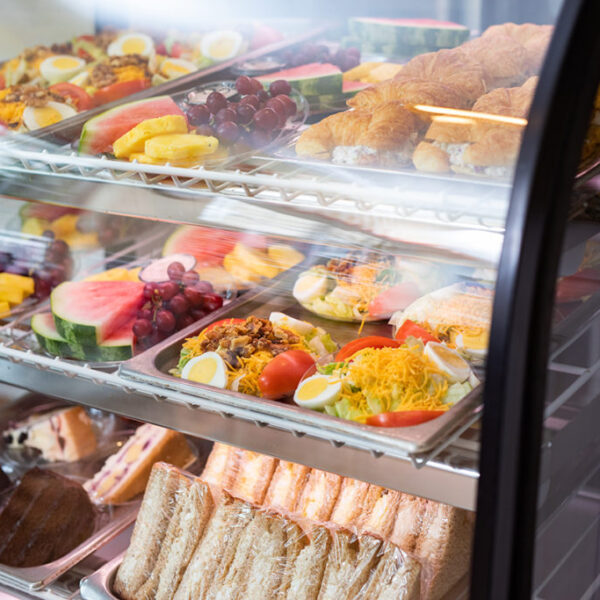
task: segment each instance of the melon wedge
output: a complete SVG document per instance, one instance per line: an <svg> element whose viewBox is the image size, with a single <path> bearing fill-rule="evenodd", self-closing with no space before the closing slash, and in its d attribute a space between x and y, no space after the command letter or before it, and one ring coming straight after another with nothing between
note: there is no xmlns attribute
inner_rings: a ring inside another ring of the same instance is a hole
<svg viewBox="0 0 600 600"><path fill-rule="evenodd" d="M78 282L65 282L55 288L51 294L51 308L58 333L69 343L79 346L91 346L100 345L134 318L143 301L143 283L128 281L82 281Z"/></svg>
<svg viewBox="0 0 600 600"><path fill-rule="evenodd" d="M35 314L31 319L31 327L40 345L51 355L63 357L73 357L73 351L68 343L58 332L55 325L53 317L51 313Z"/></svg>
<svg viewBox="0 0 600 600"><path fill-rule="evenodd" d="M269 87L270 83L276 80L286 80L295 89L305 96L312 96L324 94L340 94L342 91L342 72L337 66L326 63L313 63L281 71L258 77L257 78L265 88Z"/></svg>
<svg viewBox="0 0 600 600"><path fill-rule="evenodd" d="M186 116L170 96L161 96L127 103L104 112L86 122L82 131L79 143L79 153L96 154L112 151L112 144L119 138L145 120L170 115Z"/></svg>

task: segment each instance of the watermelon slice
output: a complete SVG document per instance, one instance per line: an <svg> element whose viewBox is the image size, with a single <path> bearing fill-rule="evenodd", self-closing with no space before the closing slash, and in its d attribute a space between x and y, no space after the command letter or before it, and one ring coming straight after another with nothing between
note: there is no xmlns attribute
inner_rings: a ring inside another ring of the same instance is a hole
<svg viewBox="0 0 600 600"><path fill-rule="evenodd" d="M363 52L379 52L388 56L413 56L420 53L455 47L466 41L469 36L469 29L462 25L450 22L427 19L397 19L375 18L351 18L349 24L349 29L352 37L361 41Z"/></svg>
<svg viewBox="0 0 600 600"><path fill-rule="evenodd" d="M342 90L342 72L337 66L327 63L312 63L258 77L256 78L267 88L274 80L285 80L289 82L292 87L305 96L312 96L324 94L340 94Z"/></svg>
<svg viewBox="0 0 600 600"><path fill-rule="evenodd" d="M113 142L144 120L169 115L185 115L170 96L161 96L124 104L102 113L86 122L82 131L79 143L79 153L97 154L111 151Z"/></svg>
<svg viewBox="0 0 600 600"><path fill-rule="evenodd" d="M104 362L111 362L127 360L133 356L133 345L134 337L132 329L134 319L130 320L127 324L113 334L99 346L81 346L67 342L57 331L52 313L35 314L31 320L31 326L40 345L51 355L81 360Z"/></svg>
<svg viewBox="0 0 600 600"><path fill-rule="evenodd" d="M51 355L63 357L73 357L73 351L68 343L58 332L55 325L53 317L51 313L35 314L31 319L31 327L40 345Z"/></svg>
<svg viewBox="0 0 600 600"><path fill-rule="evenodd" d="M265 238L260 235L241 233L196 226L181 226L168 238L164 245L162 253L164 257L180 253L193 255L196 259L196 268L203 267L212 267L222 265L224 256L230 253L238 242L256 248L263 248L267 245Z"/></svg>
<svg viewBox="0 0 600 600"><path fill-rule="evenodd" d="M143 301L143 283L130 281L81 281L77 282L65 282L55 288L51 294L51 308L58 333L69 343L78 346L93 346L102 344L134 318Z"/></svg>

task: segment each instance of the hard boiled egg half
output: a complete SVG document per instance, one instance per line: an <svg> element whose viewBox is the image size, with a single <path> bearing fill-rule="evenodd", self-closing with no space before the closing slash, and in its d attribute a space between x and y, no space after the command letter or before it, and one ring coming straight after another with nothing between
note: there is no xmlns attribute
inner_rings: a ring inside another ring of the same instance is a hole
<svg viewBox="0 0 600 600"><path fill-rule="evenodd" d="M204 384L219 388L225 388L228 380L225 362L217 352L207 352L199 356L192 358L184 367L181 374L182 379Z"/></svg>
<svg viewBox="0 0 600 600"><path fill-rule="evenodd" d="M300 275L295 284L293 290L293 295L300 303L309 302L327 293L328 285L328 279L326 275L309 271Z"/></svg>
<svg viewBox="0 0 600 600"><path fill-rule="evenodd" d="M44 107L36 107L28 106L24 109L23 116L23 122L29 131L49 126L74 115L78 112L68 104L50 101Z"/></svg>
<svg viewBox="0 0 600 600"><path fill-rule="evenodd" d="M424 354L442 372L453 382L464 382L471 376L471 369L468 363L461 357L459 353L454 350L449 348L443 344L435 342L428 342L425 347Z"/></svg>
<svg viewBox="0 0 600 600"><path fill-rule="evenodd" d="M81 58L69 55L56 55L43 60L40 65L40 72L43 78L50 83L54 83L66 81L77 74L85 68L86 62Z"/></svg>
<svg viewBox="0 0 600 600"><path fill-rule="evenodd" d="M160 73L165 77L169 79L174 79L196 71L197 69L196 65L189 61L183 59L167 58L162 61L160 68Z"/></svg>
<svg viewBox="0 0 600 600"><path fill-rule="evenodd" d="M120 56L130 54L137 54L146 57L150 57L154 52L154 44L152 40L147 34L132 32L120 36L108 46L107 52L109 56Z"/></svg>
<svg viewBox="0 0 600 600"><path fill-rule="evenodd" d="M201 49L203 56L217 62L228 60L240 54L242 50L243 38L241 34L235 31L229 30L222 30L207 34L203 39L201 45Z"/></svg>
<svg viewBox="0 0 600 600"><path fill-rule="evenodd" d="M342 385L339 378L320 374L316 374L301 381L294 394L294 401L300 406L312 409L322 409L326 406L335 403L339 398L341 394Z"/></svg>

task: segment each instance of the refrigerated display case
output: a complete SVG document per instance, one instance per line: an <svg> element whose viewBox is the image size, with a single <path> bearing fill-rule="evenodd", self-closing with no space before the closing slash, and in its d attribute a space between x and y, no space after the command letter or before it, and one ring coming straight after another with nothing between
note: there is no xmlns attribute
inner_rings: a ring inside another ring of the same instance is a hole
<svg viewBox="0 0 600 600"><path fill-rule="evenodd" d="M598 332L599 252L597 195L600 159L597 91L600 80L600 49L594 29L600 10L592 1L502 3L470 2L388 6L335 5L291 9L226 5L208 18L205 7L185 1L145 8L133 1L96 6L96 29L75 33L99 52L97 63L80 53L80 68L61 89L33 58L64 59L65 70L78 55L74 41L27 53L15 46L0 72L9 89L0 90L0 188L2 212L0 295L0 380L9 386L86 407L93 417L150 423L184 433L196 446L194 469L212 488L164 466L154 470L143 503L118 505L124 516L57 561L24 569L0 564L0 591L10 596L154 597L163 593L161 578L175 577L177 596L367 598L595 598L598 587ZM103 104L99 74L143 64L157 76L168 62L197 69ZM2 465L15 485L40 457L24 463L12 437L0 448ZM177 520L191 488L203 499L195 508L199 525L176 543ZM39 396L0 409L0 425L5 433L40 405ZM127 39L136 44L135 62L123 48ZM134 534L121 533L140 510ZM29 7L9 2L15 15ZM0 563L10 554L0 545ZM171 506L168 517L155 506Z"/></svg>

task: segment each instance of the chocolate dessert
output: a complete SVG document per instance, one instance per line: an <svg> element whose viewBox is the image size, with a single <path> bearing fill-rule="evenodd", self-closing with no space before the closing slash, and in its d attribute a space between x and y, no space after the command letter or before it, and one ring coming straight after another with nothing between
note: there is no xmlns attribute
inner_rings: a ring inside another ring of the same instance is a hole
<svg viewBox="0 0 600 600"><path fill-rule="evenodd" d="M51 471L41 469L36 467L25 474L0 514L0 563L16 567L28 567L49 563L65 555L87 539L93 533L96 513L87 494L81 485Z"/></svg>

